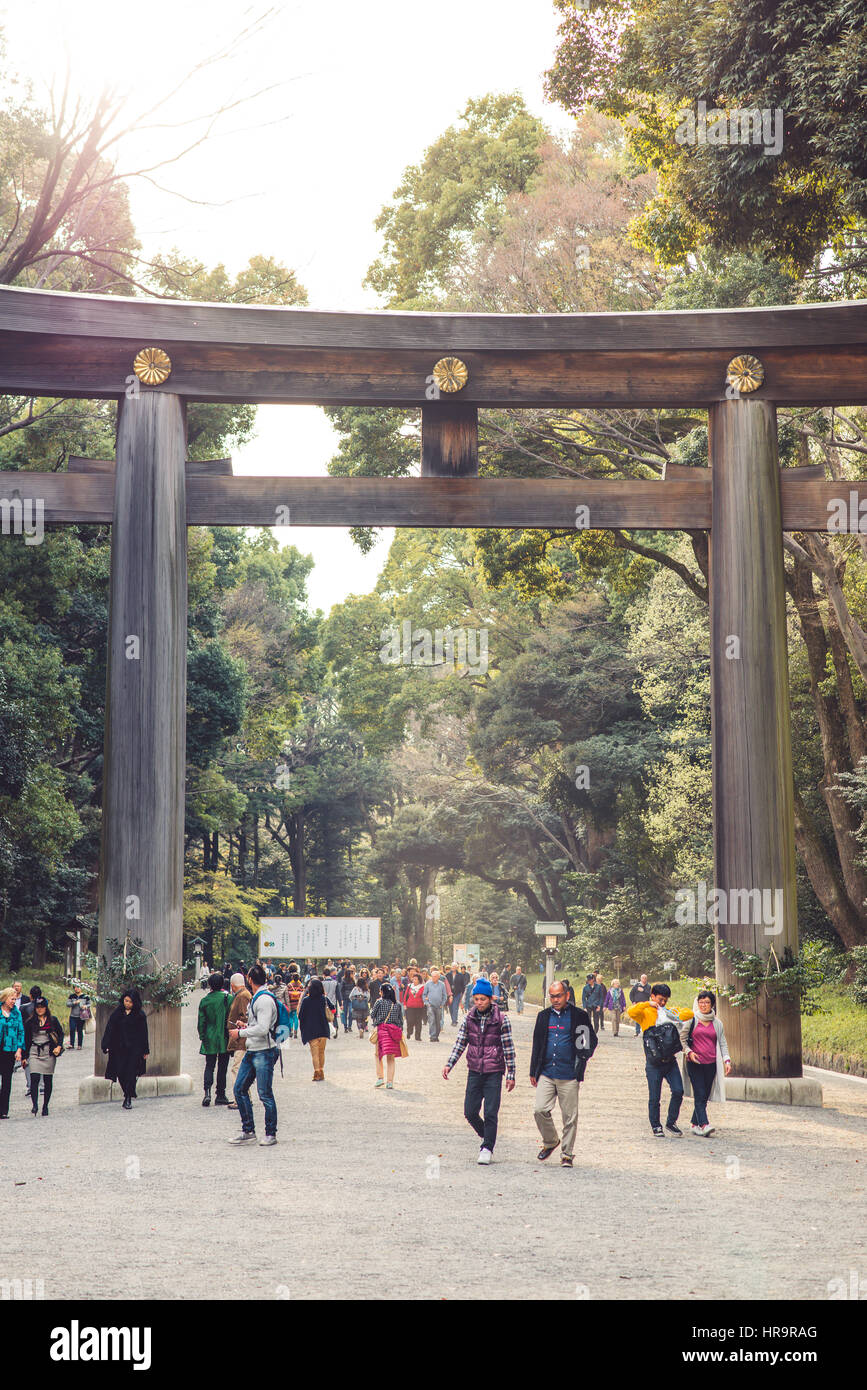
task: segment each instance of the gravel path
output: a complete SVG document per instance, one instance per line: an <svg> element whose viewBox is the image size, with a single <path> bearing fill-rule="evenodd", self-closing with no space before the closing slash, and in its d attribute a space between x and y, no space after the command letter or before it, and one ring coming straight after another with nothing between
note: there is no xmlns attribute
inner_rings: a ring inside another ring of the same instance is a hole
<svg viewBox="0 0 867 1390"><path fill-rule="evenodd" d="M464 1059L446 1084L440 1075L456 1031L447 1023L441 1044L412 1043L410 1058L397 1063L397 1090L374 1090L373 1048L354 1034L327 1045L325 1085L312 1085L309 1052L294 1041L284 1046L284 1077L277 1076L278 1146L231 1148L224 1142L239 1128L235 1111L201 1108L194 996L184 1016L184 1066L197 1080L193 1097L140 1101L127 1113L118 1104L78 1106L77 1082L93 1068L90 1050L63 1056L49 1118L31 1117L18 1074L13 1080L12 1116L3 1126L2 1177L7 1234L0 1278L35 1278L49 1268L44 1297L138 1298L449 1299L460 1298L827 1299L830 1281L858 1272L867 1287L863 1240L867 1154L867 1089L824 1077L825 1105L821 1110L735 1103L711 1112L721 1131L712 1139L653 1140L647 1121L641 1043L630 1034L604 1032L581 1093L576 1168L563 1171L555 1158L540 1164L527 1067L535 1009L512 1018L518 1055L519 1085L503 1101L495 1162L487 1169L476 1165L477 1140L463 1119ZM32 1259L33 1237L50 1240L53 1259ZM263 1132L261 1105L253 1101L258 1131Z"/></svg>

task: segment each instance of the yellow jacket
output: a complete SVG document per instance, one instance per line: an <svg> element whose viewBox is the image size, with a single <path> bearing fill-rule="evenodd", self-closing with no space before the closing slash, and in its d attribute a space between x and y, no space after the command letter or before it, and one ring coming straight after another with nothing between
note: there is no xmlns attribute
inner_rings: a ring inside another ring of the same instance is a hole
<svg viewBox="0 0 867 1390"><path fill-rule="evenodd" d="M627 1015L635 1021L639 1022L643 1033L647 1028L656 1024L658 1019L658 1012L656 1006L648 1002L638 1002L629 1006L626 1011ZM693 1017L692 1009L670 1009L670 1011L677 1014L683 1023Z"/></svg>

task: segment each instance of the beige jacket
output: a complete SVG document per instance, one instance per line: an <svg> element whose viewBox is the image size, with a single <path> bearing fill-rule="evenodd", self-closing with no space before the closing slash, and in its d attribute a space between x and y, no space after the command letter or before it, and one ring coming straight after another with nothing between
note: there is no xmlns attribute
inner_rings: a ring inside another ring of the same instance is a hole
<svg viewBox="0 0 867 1390"><path fill-rule="evenodd" d="M228 1016L227 1025L229 1029L246 1026L247 1012L247 1007L252 997L250 991L245 987L233 996ZM230 1038L228 1048L229 1052L246 1051L246 1044L244 1038L238 1038L234 1040Z"/></svg>

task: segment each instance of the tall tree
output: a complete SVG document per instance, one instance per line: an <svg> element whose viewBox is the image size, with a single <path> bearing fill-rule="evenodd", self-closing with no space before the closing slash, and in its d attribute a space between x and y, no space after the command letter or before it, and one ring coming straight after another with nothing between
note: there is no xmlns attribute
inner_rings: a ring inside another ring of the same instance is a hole
<svg viewBox="0 0 867 1390"><path fill-rule="evenodd" d="M466 236L481 227L496 228L502 217L508 195L526 189L540 165L540 147L546 135L542 123L530 114L519 94L489 95L468 102L456 125L450 127L432 144L419 164L408 168L394 194L395 202L382 210L375 224L383 236L384 252L371 266L365 283L383 296L391 308L431 308L439 298L442 280Z"/></svg>
<svg viewBox="0 0 867 1390"><path fill-rule="evenodd" d="M640 220L643 237L668 263L678 263L701 245L723 248L765 247L802 269L829 247L867 266L864 230L867 202L867 114L863 95L867 76L867 6L863 0L821 0L807 9L796 0L747 0L735 9L712 0L595 0L592 6L578 7L570 0L553 0L561 17L558 49L548 77L548 94L576 115L589 104L626 121L632 149L641 168L658 170L661 189ZM737 137L720 125L707 142L678 130L686 107L696 113L701 100L712 122L734 111L782 112L781 149L764 134L760 144L744 136L739 116Z"/></svg>

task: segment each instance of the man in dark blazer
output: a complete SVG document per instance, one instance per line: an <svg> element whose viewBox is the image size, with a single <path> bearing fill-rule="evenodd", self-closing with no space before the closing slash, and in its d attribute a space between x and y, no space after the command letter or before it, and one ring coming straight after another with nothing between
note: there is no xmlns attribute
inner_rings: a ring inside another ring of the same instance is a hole
<svg viewBox="0 0 867 1390"><path fill-rule="evenodd" d="M538 1013L534 1030L530 1068L530 1081L536 1092L534 1116L542 1138L542 1147L538 1154L538 1160L546 1160L561 1142L552 1118L555 1101L559 1101L563 1125L561 1167L572 1168L577 1127L579 1086L584 1077L587 1062L595 1050L598 1040L587 1011L569 1003L566 989L561 980L554 980L549 989L550 1005Z"/></svg>
<svg viewBox="0 0 867 1390"><path fill-rule="evenodd" d="M469 974L465 973L457 963L453 963L450 969L445 976L451 995L449 1003L452 1026L457 1026L460 1004L465 990L470 980Z"/></svg>

